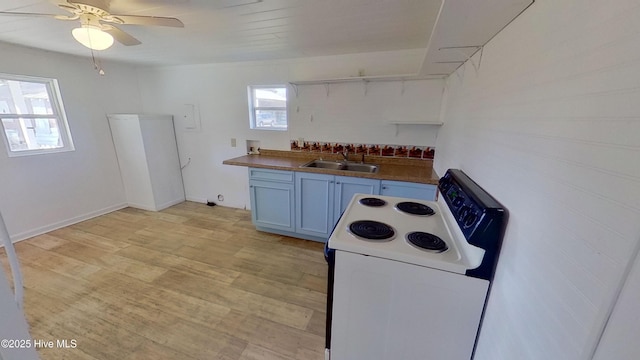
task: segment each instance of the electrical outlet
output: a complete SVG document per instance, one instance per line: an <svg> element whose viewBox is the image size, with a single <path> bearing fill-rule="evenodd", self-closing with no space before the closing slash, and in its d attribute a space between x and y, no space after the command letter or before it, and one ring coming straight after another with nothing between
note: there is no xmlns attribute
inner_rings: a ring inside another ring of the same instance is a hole
<svg viewBox="0 0 640 360"><path fill-rule="evenodd" d="M231 147L236 147L236 138L231 138Z"/></svg>

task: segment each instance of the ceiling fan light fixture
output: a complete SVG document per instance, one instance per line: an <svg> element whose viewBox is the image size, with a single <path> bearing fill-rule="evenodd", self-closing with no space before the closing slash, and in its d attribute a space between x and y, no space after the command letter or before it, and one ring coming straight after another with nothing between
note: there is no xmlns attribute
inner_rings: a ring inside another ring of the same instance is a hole
<svg viewBox="0 0 640 360"><path fill-rule="evenodd" d="M112 35L103 31L100 28L89 25L83 25L82 27L74 28L72 31L72 36L80 43L86 47L95 50L104 50L112 46L114 42L114 39Z"/></svg>

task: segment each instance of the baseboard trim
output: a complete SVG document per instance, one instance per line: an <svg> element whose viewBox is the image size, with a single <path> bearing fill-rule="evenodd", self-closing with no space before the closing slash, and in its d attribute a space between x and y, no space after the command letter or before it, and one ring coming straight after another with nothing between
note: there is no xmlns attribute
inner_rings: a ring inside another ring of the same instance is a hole
<svg viewBox="0 0 640 360"><path fill-rule="evenodd" d="M185 201L187 199L183 198L178 198L157 206L157 211L159 211L170 207L181 203Z"/></svg>
<svg viewBox="0 0 640 360"><path fill-rule="evenodd" d="M283 235L296 238L324 243L328 241L327 238L316 236L311 235L303 234L287 231L260 226L255 226L258 231L266 232L281 235Z"/></svg>
<svg viewBox="0 0 640 360"><path fill-rule="evenodd" d="M39 235L84 221L102 215L125 208L128 206L125 202L120 204L114 205L94 211L68 219L58 222L40 227L35 229L12 235L10 240L14 243L34 237Z"/></svg>
<svg viewBox="0 0 640 360"><path fill-rule="evenodd" d="M208 200L205 198L193 197L187 196L185 200L195 202L202 203L206 204Z"/></svg>
<svg viewBox="0 0 640 360"><path fill-rule="evenodd" d="M134 208L143 210L148 211L153 211L153 212L157 211L157 209L153 207L135 203L128 203L127 206Z"/></svg>
<svg viewBox="0 0 640 360"><path fill-rule="evenodd" d="M184 202L186 200L183 198L178 198L180 199L175 199L170 201L163 204L153 206L149 206L141 204L133 203L128 203L128 206L144 210L157 212L177 204Z"/></svg>

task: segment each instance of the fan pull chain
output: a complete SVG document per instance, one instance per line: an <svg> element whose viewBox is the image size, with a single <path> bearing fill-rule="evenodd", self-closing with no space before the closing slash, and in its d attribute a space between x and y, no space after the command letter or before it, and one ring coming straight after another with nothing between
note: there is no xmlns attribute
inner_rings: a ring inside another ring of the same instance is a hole
<svg viewBox="0 0 640 360"><path fill-rule="evenodd" d="M89 49L91 50L92 61L94 66L94 69L98 71L99 75L104 76L105 74L105 72L101 66L99 59L97 60L96 60L93 49Z"/></svg>

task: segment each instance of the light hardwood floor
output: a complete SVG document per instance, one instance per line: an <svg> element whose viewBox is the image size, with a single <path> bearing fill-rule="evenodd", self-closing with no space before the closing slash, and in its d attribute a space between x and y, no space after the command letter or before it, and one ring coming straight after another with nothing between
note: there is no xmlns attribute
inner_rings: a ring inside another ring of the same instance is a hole
<svg viewBox="0 0 640 360"><path fill-rule="evenodd" d="M24 272L25 292L25 311L34 340L76 339L78 347L67 349L39 349L41 359L147 359L292 360L323 359L327 268L322 252L322 244L259 232L254 229L248 211L185 202L160 212L151 212L127 208L20 242L15 246ZM0 249L0 260L6 272L8 267L4 251Z"/></svg>

